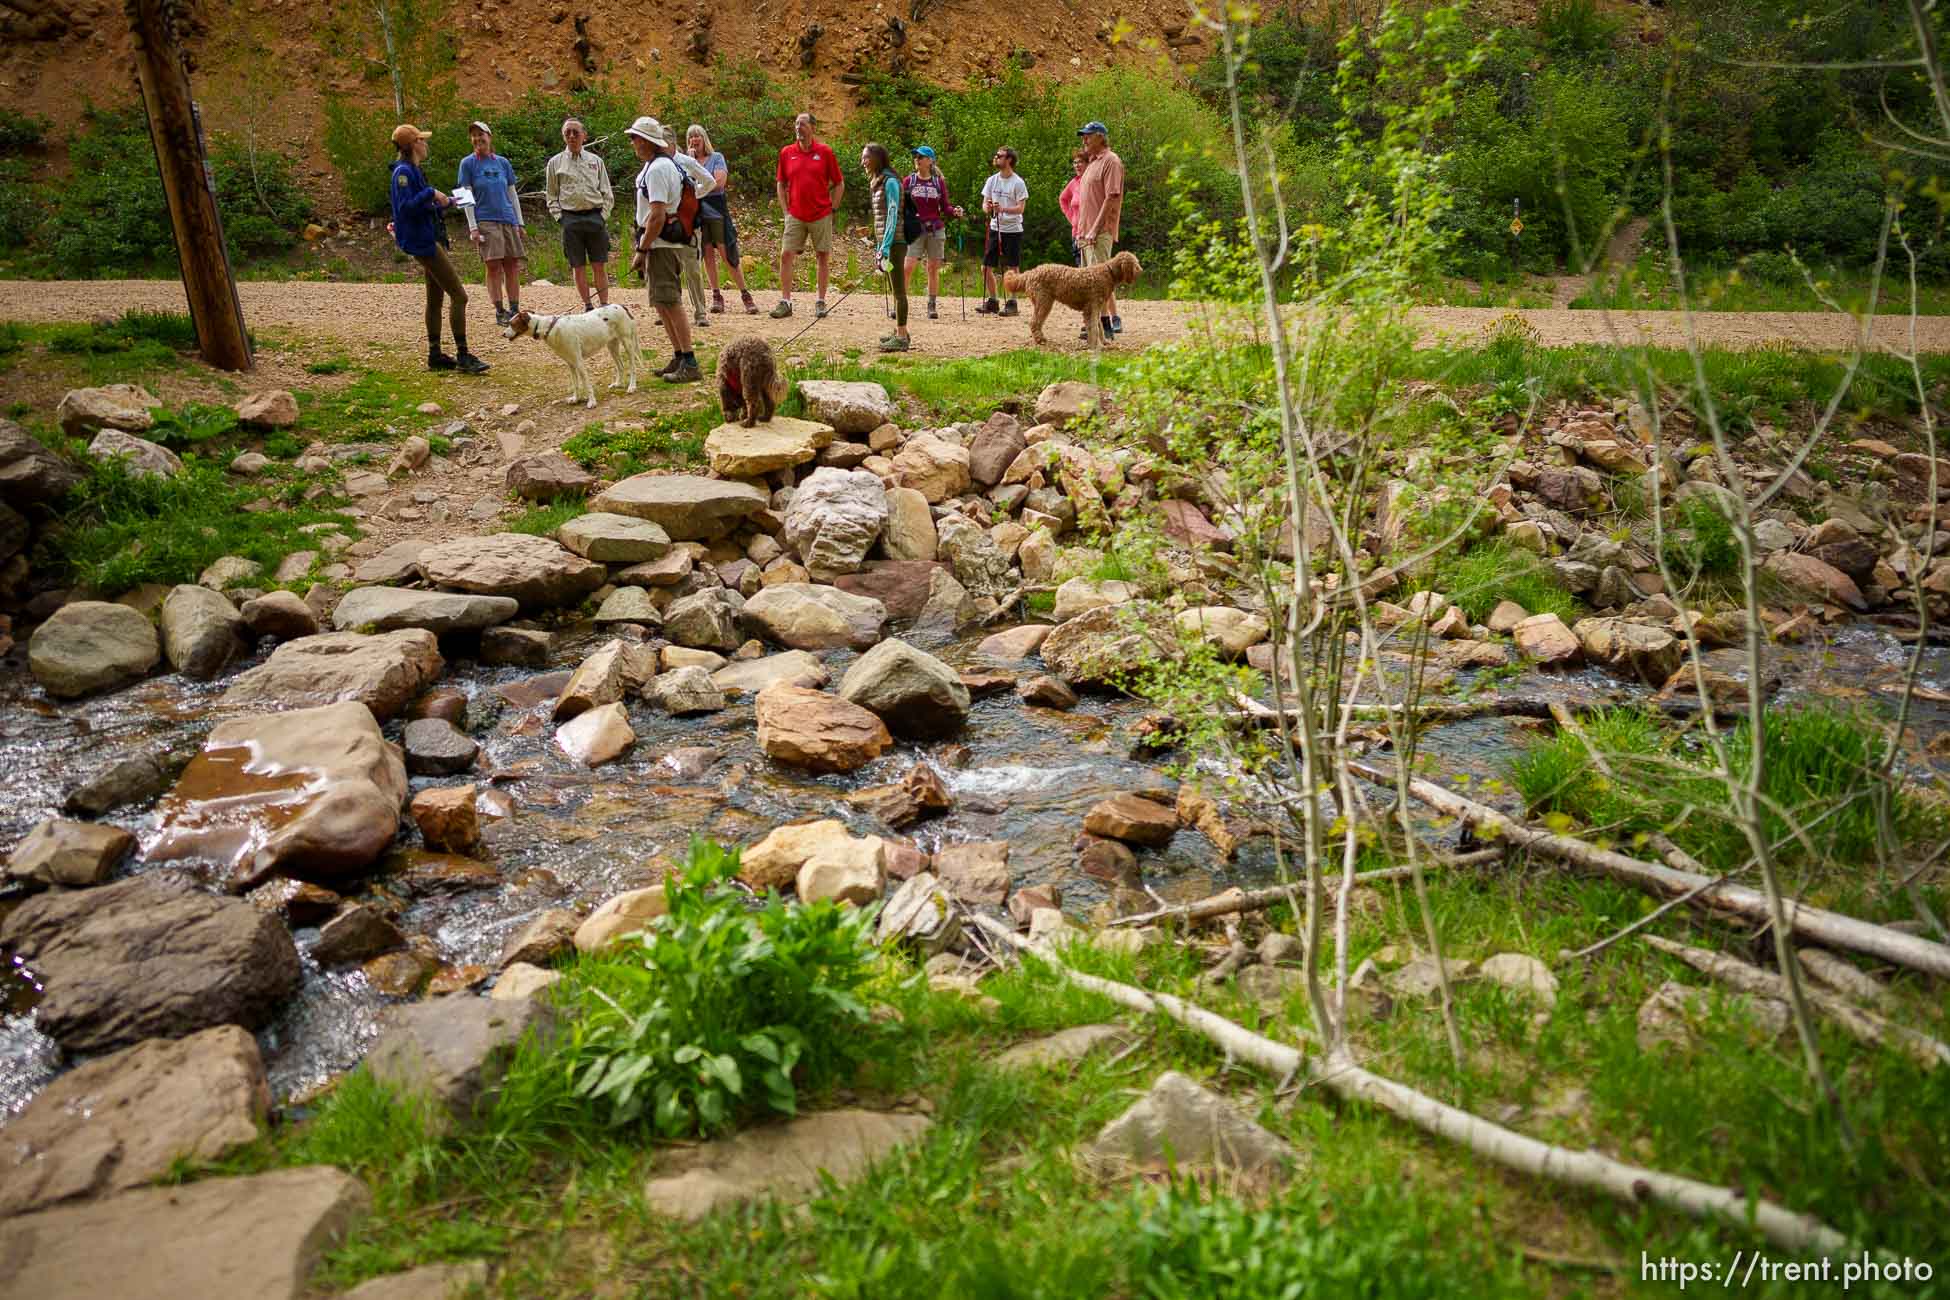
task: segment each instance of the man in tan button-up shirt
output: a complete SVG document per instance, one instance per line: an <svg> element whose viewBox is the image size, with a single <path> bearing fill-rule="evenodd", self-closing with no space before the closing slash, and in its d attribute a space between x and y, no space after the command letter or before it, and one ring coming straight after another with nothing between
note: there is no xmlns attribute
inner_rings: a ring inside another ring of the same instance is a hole
<svg viewBox="0 0 1950 1300"><path fill-rule="evenodd" d="M602 158L584 148L586 130L579 120L572 118L564 121L561 132L567 148L550 159L545 172L545 195L549 212L560 223L565 254L570 264L584 309L591 308L588 263L594 266L596 292L602 305L608 305L608 281L606 265L610 252L607 221L614 203L611 181Z"/></svg>

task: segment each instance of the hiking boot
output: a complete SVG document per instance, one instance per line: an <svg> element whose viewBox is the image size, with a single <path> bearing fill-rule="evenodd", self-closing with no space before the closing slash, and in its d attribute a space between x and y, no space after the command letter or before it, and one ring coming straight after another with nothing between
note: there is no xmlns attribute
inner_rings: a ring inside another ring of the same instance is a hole
<svg viewBox="0 0 1950 1300"><path fill-rule="evenodd" d="M1116 334L1120 334L1125 330L1120 316L1113 315L1110 319L1111 331Z"/></svg>
<svg viewBox="0 0 1950 1300"><path fill-rule="evenodd" d="M584 298L582 302L581 312L585 314L596 310L596 305L592 300Z"/></svg>
<svg viewBox="0 0 1950 1300"><path fill-rule="evenodd" d="M1005 302L1000 313L1001 315L1011 317L1017 316L1019 312L1017 301L1012 298Z"/></svg>
<svg viewBox="0 0 1950 1300"><path fill-rule="evenodd" d="M694 325L699 328L708 328L711 323L709 320L708 315L703 312L697 312L694 318Z"/></svg>
<svg viewBox="0 0 1950 1300"><path fill-rule="evenodd" d="M788 299L781 299L775 306L769 314L771 319L783 319L792 316L792 302Z"/></svg>
<svg viewBox="0 0 1950 1300"><path fill-rule="evenodd" d="M881 340L878 350L883 353L902 352L908 351L910 347L910 340L899 336L890 336Z"/></svg>
<svg viewBox="0 0 1950 1300"><path fill-rule="evenodd" d="M660 378L666 378L680 366L680 358L674 355L656 374Z"/></svg>
<svg viewBox="0 0 1950 1300"><path fill-rule="evenodd" d="M814 313L816 319L823 318L829 314L829 310L828 306L824 300L816 300L815 304Z"/></svg>
<svg viewBox="0 0 1950 1300"><path fill-rule="evenodd" d="M461 349L455 359L456 368L464 373L477 375L486 373L490 368L488 364L483 362L468 351Z"/></svg>
<svg viewBox="0 0 1950 1300"><path fill-rule="evenodd" d="M999 314L1000 309L996 299L992 298L985 298L981 306L976 309L979 314Z"/></svg>
<svg viewBox="0 0 1950 1300"><path fill-rule="evenodd" d="M937 303L935 299L930 298L927 303L927 307L926 314L929 319L938 319Z"/></svg>
<svg viewBox="0 0 1950 1300"><path fill-rule="evenodd" d="M699 383L702 378L701 370L696 360L680 360L674 369L662 376L665 382L670 384Z"/></svg>
<svg viewBox="0 0 1950 1300"><path fill-rule="evenodd" d="M722 292L713 290L710 311L715 314L723 314L726 310L726 304Z"/></svg>
<svg viewBox="0 0 1950 1300"><path fill-rule="evenodd" d="M742 305L747 315L759 315L759 309L750 292L741 292Z"/></svg>
<svg viewBox="0 0 1950 1300"><path fill-rule="evenodd" d="M1114 338L1115 332L1113 328L1111 317L1100 317L1100 330L1105 340L1109 341Z"/></svg>
<svg viewBox="0 0 1950 1300"><path fill-rule="evenodd" d="M428 360L428 368L435 371L456 369L456 362L453 357L441 351L438 347L430 349Z"/></svg>
<svg viewBox="0 0 1950 1300"><path fill-rule="evenodd" d="M497 304L495 308L495 320L497 326L506 326L514 314L504 306Z"/></svg>

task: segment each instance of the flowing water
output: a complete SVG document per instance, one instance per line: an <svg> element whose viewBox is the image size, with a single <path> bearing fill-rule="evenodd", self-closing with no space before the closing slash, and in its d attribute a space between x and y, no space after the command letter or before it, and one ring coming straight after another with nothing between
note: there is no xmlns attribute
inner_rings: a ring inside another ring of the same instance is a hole
<svg viewBox="0 0 1950 1300"><path fill-rule="evenodd" d="M757 748L749 696L719 714L676 720L638 701L629 706L639 742L624 760L590 771L575 765L550 744L547 714L554 692L535 670L492 669L455 657L444 683L469 697L467 728L483 745L475 773L489 817L481 863L398 847L362 885L344 884L345 892L396 907L407 934L429 936L448 965L493 967L506 939L543 908L594 903L625 888L652 883L695 834L744 845L782 822L812 816L840 818L861 834L885 831L844 799L852 791L897 780L917 759L933 765L957 800L951 813L902 832L925 850L968 840L1006 840L1016 883L1060 883L1067 911L1083 914L1104 901L1108 886L1077 871L1072 845L1088 807L1109 795L1167 783L1159 759L1133 759L1129 727L1148 711L1135 701L1094 695L1069 714L1021 706L1012 691L976 701L966 730L952 742L898 745L875 763L846 776L812 776L775 765ZM102 698L57 706L33 685L16 652L14 670L0 674L0 840L10 844L50 814L77 779L134 748L197 747L211 725L210 704L222 688L166 676ZM323 971L307 959L303 989L260 1038L274 1091L281 1100L303 1096L354 1063L375 1038L387 1002L357 967ZM1786 697L1809 694L1884 700L1900 678L1908 649L1887 631L1860 623L1840 630L1827 645L1780 647L1771 665ZM1146 884L1167 900L1198 897L1233 884L1264 884L1277 871L1269 840L1249 839L1232 862L1221 861L1203 836L1189 831L1141 858ZM0 1021L0 1119L17 1112L63 1065L60 1053L34 1026L35 973L8 958L7 1003ZM1526 723L1482 716L1436 729L1424 743L1439 776L1499 777L1523 740ZM1643 698L1651 693L1595 671L1481 684L1487 689L1539 699ZM1915 725L1923 741L1950 727L1950 650L1932 647L1926 653ZM933 649L960 669L1022 672L1026 666L984 662L970 637ZM562 639L556 663L570 667L603 639L592 633ZM152 812L113 817L144 837L155 830ZM827 655L835 683L853 655ZM317 932L301 928L296 935L302 953ZM414 789L457 781L414 779ZM1465 690L1476 672L1455 674Z"/></svg>

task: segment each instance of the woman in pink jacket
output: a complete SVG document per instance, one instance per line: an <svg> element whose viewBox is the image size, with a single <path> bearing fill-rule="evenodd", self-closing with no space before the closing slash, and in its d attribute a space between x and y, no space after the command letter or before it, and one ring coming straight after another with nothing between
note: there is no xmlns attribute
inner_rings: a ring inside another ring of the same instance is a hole
<svg viewBox="0 0 1950 1300"><path fill-rule="evenodd" d="M1079 208L1078 191L1080 187L1082 172L1087 160L1086 154L1080 150L1073 153L1073 176L1059 196L1059 207L1071 227L1071 249L1073 265L1081 265L1081 251L1077 241L1078 230L1076 224Z"/></svg>

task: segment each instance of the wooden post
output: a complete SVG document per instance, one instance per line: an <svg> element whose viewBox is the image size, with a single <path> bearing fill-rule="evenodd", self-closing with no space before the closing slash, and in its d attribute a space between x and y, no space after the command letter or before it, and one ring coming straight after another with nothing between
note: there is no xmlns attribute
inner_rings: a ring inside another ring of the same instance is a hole
<svg viewBox="0 0 1950 1300"><path fill-rule="evenodd" d="M157 162L168 206L190 313L204 359L217 368L242 372L253 368L253 357L227 253L212 175L204 151L200 115L191 93L189 57L179 44L177 25L178 0L125 0L136 64Z"/></svg>

